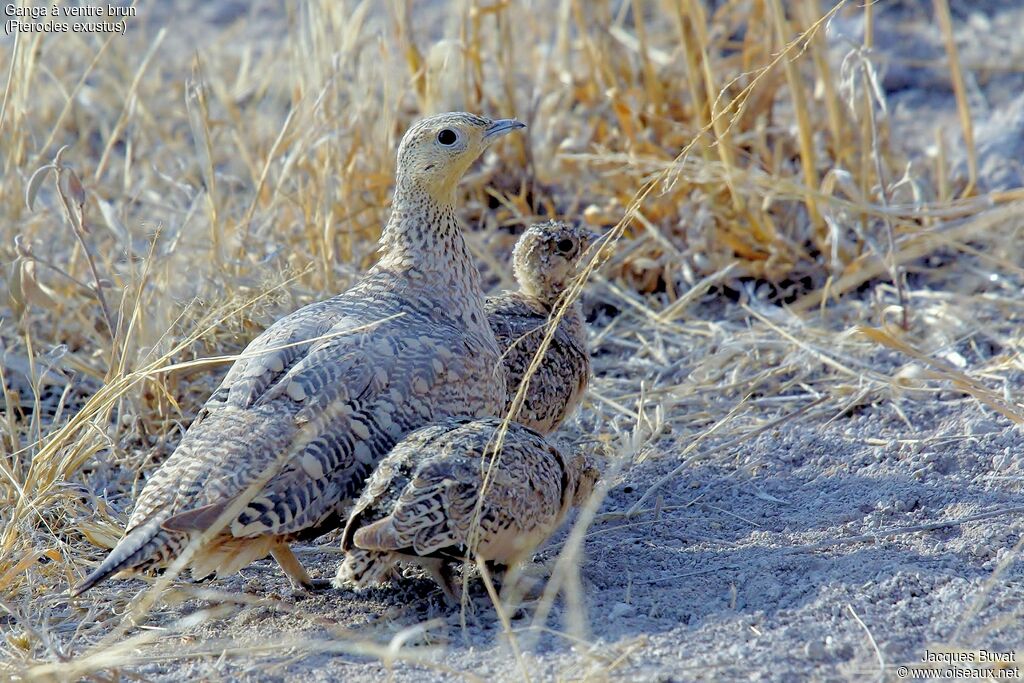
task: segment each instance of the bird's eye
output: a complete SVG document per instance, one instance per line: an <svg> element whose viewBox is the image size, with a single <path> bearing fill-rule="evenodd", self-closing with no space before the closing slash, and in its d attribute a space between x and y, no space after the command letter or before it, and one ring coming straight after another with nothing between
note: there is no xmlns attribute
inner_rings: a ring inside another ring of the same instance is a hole
<svg viewBox="0 0 1024 683"><path fill-rule="evenodd" d="M557 249L561 252L566 253L571 251L574 247L574 242L570 239L561 239L557 244Z"/></svg>
<svg viewBox="0 0 1024 683"><path fill-rule="evenodd" d="M455 143L457 139L456 133L452 130L447 128L440 131L437 136L438 142L443 145L449 146Z"/></svg>

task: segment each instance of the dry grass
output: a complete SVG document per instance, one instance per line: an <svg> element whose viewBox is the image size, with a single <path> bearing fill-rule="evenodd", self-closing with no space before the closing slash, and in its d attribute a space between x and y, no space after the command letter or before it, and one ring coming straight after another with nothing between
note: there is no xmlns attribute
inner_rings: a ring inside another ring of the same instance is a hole
<svg viewBox="0 0 1024 683"><path fill-rule="evenodd" d="M139 630L119 617L135 597L110 584L93 599L69 603L64 592L116 541L144 477L168 454L234 354L274 318L346 287L373 260L376 239L386 218L397 140L409 122L426 113L458 109L519 117L529 124L529 136L511 138L479 165L461 187L471 247L494 277L509 283L505 256L521 227L544 215L613 228L603 253L587 270L587 291L621 313L595 331L596 375L582 418L610 447L609 473L566 541L531 628L509 635L525 647L543 632L557 591L567 595L569 638L585 645L588 624L578 574L581 547L607 488L636 461L663 456L656 444L669 432L694 437L679 462L722 456L766 427L791 419L832 421L859 405L922 400L952 386L1019 423L1024 411L1002 388L1007 372L1020 368L1012 329L985 329L1007 352L968 372L956 365L955 345L980 333L978 320L1021 307L1001 278L1020 278L1021 194L979 194L970 116L945 0L936 0L970 160L969 178L957 179L944 157L910 166L890 141L888 115L870 53L871 32L843 58L825 40L824 26L835 13L871 12L871 6L839 4L826 13L817 0L722 1L712 12L699 0L535 3L300 3L278 22L257 11L224 29L210 28L194 55L171 28L145 28L147 7L124 37L19 35L1 52L0 156L1 258L10 297L0 303L0 371L5 409L0 417L0 607L7 613L0 653L2 675L75 677L153 659L155 647L207 619L224 618L249 596L211 598L212 608L181 619L155 607L164 630ZM266 651L229 642L182 649L175 657L262 656L284 651L360 653L389 662L426 658L422 649L403 646L431 629L426 623L383 644L349 631L319 642L285 640ZM610 676L630 652L590 654L591 667L566 676ZM691 313L725 293L744 302L717 320ZM633 523L658 495L654 489L631 509L603 515ZM939 267L921 267L929 254L941 257Z"/></svg>

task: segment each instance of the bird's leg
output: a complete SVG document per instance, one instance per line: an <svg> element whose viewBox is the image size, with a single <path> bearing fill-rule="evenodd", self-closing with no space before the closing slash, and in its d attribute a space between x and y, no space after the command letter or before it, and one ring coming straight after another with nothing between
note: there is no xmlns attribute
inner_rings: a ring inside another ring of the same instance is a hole
<svg viewBox="0 0 1024 683"><path fill-rule="evenodd" d="M460 603L461 591L461 586L459 586L453 572L453 565L445 560L435 558L428 560L425 559L420 561L421 566L428 572L431 577L442 589L447 599L454 605Z"/></svg>
<svg viewBox="0 0 1024 683"><path fill-rule="evenodd" d="M507 605L516 605L523 600L530 600L537 599L542 595L545 583L542 577L536 575L536 565L532 563L518 563L508 567L497 568L496 574L501 577L500 599Z"/></svg>
<svg viewBox="0 0 1024 683"><path fill-rule="evenodd" d="M504 581L506 575L509 570L508 566L496 562L492 560L485 560L484 563L486 566L488 573L494 581L500 583Z"/></svg>
<svg viewBox="0 0 1024 683"><path fill-rule="evenodd" d="M511 567L488 562L488 568L491 572L492 576L500 583L499 599L505 607L517 606L522 599L522 591L518 590L520 573L516 564Z"/></svg>
<svg viewBox="0 0 1024 683"><path fill-rule="evenodd" d="M330 581L325 579L313 580L286 543L277 544L271 551L271 554L288 577L290 582L294 588L310 591L330 587Z"/></svg>

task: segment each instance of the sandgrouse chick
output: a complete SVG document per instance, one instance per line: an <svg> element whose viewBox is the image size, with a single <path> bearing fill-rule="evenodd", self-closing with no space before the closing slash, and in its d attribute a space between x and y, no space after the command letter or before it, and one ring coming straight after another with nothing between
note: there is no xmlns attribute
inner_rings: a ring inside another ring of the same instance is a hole
<svg viewBox="0 0 1024 683"><path fill-rule="evenodd" d="M451 571L470 555L509 569L525 559L559 527L570 508L588 498L600 472L582 452L570 460L534 430L510 421L498 458L493 458L493 448L503 420L496 418L451 418L414 432L401 441L378 466L355 505L343 534L342 547L347 554L335 577L334 586L364 588L385 581L397 561L416 563L427 570L452 600L459 594Z"/></svg>
<svg viewBox="0 0 1024 683"><path fill-rule="evenodd" d="M516 120L493 120L466 113L450 113L421 120L408 130L399 147L392 213L380 239L380 261L346 293L307 306L278 321L250 343L186 433L178 447L145 484L122 540L90 575L72 591L76 596L116 572L130 572L169 564L193 541L196 548L190 562L193 576L230 573L271 553L294 583L308 588L313 582L288 547L291 541L315 537L344 523L348 509L372 468L405 434L448 415L495 415L505 403L506 387L495 340L485 317L479 273L472 261L454 205L456 185L471 163L498 137L525 126Z"/></svg>
<svg viewBox="0 0 1024 683"><path fill-rule="evenodd" d="M576 274L578 261L596 236L589 231L556 220L532 226L518 240L513 252L513 268L520 290L486 298L485 307L489 321L503 355L502 359L507 374L508 398L504 415L510 411L516 395L547 331L547 325L568 283ZM552 433L572 413L584 394L590 375L590 359L581 307L577 299L559 321L549 346L537 370L531 375L522 406L514 419L544 434Z"/></svg>

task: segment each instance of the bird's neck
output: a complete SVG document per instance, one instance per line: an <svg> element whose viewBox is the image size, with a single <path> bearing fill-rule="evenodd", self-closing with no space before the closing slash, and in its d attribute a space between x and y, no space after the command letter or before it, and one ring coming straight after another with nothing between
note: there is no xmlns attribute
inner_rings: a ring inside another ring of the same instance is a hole
<svg viewBox="0 0 1024 683"><path fill-rule="evenodd" d="M519 281L520 291L542 304L549 312L554 309L561 299L566 286L563 284L556 286L548 282L541 282L529 284ZM578 300L574 302L573 306L578 305Z"/></svg>
<svg viewBox="0 0 1024 683"><path fill-rule="evenodd" d="M473 261L463 235L463 229L454 207L454 190L445 197L438 197L424 189L400 183L396 189L391 216L381 236L381 256L378 267L403 274L455 298L482 301L482 292L479 273Z"/></svg>

